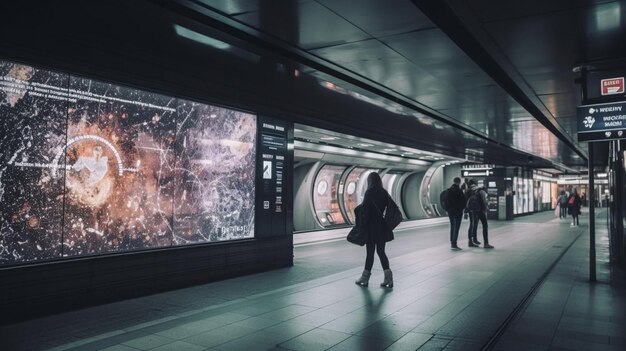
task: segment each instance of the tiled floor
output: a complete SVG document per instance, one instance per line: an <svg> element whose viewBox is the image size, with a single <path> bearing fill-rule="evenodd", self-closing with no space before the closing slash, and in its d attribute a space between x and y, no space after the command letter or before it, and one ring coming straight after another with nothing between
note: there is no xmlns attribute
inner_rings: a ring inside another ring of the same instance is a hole
<svg viewBox="0 0 626 351"><path fill-rule="evenodd" d="M507 319L512 321L494 347L499 350L532 349L625 350L625 289L618 278L612 285L609 265L599 262L599 282L591 285L586 281L587 253L586 217L582 218L580 228L569 228L570 223L553 218L549 212L515 219L511 222L490 222L491 242L497 249L467 248L457 252L449 251L448 227L444 225L399 231L388 249L396 285L392 291L377 287L383 276L377 260L369 289L358 287L353 282L362 269L365 250L341 240L296 247L294 267L81 310L0 328L1 350L381 350L479 350L493 338ZM561 255L563 257L525 305L519 305ZM606 260L606 242L598 241L599 261ZM515 319L510 317L515 309L521 310ZM466 221L462 227L462 233L468 229Z"/></svg>
<svg viewBox="0 0 626 351"><path fill-rule="evenodd" d="M496 345L495 349L502 350L626 350L626 283L624 277L624 272L609 264L608 239L604 221L600 223L597 227L597 283L589 284L589 236L587 231L576 241L546 278L544 282L516 317Z"/></svg>

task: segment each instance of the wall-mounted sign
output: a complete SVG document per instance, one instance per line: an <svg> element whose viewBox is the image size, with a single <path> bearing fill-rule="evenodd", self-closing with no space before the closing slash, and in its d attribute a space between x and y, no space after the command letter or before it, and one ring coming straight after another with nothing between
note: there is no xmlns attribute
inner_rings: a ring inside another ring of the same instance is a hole
<svg viewBox="0 0 626 351"><path fill-rule="evenodd" d="M626 102L611 103L588 105L578 107L578 141L595 141L621 139L626 138Z"/></svg>
<svg viewBox="0 0 626 351"><path fill-rule="evenodd" d="M495 168L495 165L493 164L465 164L467 165L462 165L462 170L489 170Z"/></svg>
<svg viewBox="0 0 626 351"><path fill-rule="evenodd" d="M494 174L494 172L490 170L485 170L483 171L463 171L462 173L463 177L484 177L489 176Z"/></svg>
<svg viewBox="0 0 626 351"><path fill-rule="evenodd" d="M263 156L257 160L257 164L261 171L261 177L257 177L257 208L255 220L257 230L255 234L256 238L291 234L292 188L292 177L290 172L293 168L293 124L289 122L265 116L259 116L259 129L258 148Z"/></svg>
<svg viewBox="0 0 626 351"><path fill-rule="evenodd" d="M618 78L601 79L601 95L623 94L625 90L624 87L624 77L616 77Z"/></svg>

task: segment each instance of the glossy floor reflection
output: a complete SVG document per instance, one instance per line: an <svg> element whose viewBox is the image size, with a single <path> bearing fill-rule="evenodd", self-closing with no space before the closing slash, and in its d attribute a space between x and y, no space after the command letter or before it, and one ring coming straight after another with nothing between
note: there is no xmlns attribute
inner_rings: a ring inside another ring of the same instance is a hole
<svg viewBox="0 0 626 351"><path fill-rule="evenodd" d="M626 325L624 315L625 289L606 264L606 241L598 239L599 283L590 285L586 280L588 239L585 215L579 228L570 228L569 222L554 219L551 213L542 213L506 222L490 222L491 242L497 249L468 248L465 240L458 241L463 250L456 252L449 249L447 224L399 231L388 247L395 283L393 291L379 288L383 275L377 259L369 288L360 288L353 283L363 268L364 249L341 240L296 247L294 267L91 308L44 318L0 328L3 350L383 350L479 350L487 344L551 266L563 256L495 344L498 350L527 349L623 350ZM461 238L465 238L468 224L463 222Z"/></svg>

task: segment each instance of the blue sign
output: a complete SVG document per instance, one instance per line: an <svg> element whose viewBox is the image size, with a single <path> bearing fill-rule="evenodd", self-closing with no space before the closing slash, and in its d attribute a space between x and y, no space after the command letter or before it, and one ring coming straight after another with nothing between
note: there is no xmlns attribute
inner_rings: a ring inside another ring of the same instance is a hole
<svg viewBox="0 0 626 351"><path fill-rule="evenodd" d="M578 141L597 141L621 139L626 138L626 102L620 102L616 103L610 103L580 106L577 111L578 129Z"/></svg>

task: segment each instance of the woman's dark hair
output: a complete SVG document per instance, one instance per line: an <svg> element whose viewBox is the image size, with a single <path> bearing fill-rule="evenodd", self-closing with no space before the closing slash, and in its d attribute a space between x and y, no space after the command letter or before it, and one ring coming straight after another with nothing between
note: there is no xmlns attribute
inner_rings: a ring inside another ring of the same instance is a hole
<svg viewBox="0 0 626 351"><path fill-rule="evenodd" d="M372 172L368 175L367 180L368 184L367 189L380 188L382 188L382 180L380 176L377 172Z"/></svg>
<svg viewBox="0 0 626 351"><path fill-rule="evenodd" d="M565 191L563 190L561 190L560 195L565 195Z"/></svg>

